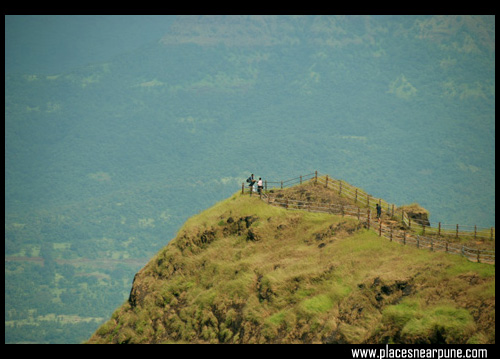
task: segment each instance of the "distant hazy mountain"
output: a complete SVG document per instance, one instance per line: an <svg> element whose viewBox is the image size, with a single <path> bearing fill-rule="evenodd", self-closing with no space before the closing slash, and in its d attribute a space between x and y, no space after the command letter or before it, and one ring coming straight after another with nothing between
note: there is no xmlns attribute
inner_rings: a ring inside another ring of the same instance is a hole
<svg viewBox="0 0 500 359"><path fill-rule="evenodd" d="M5 20L5 72L45 74L50 75L74 70L79 67L94 63L105 62L115 57L142 47L150 43L157 42L160 37L166 33L174 17L149 15L138 16L118 15L74 15L70 16L52 15L6 15Z"/></svg>

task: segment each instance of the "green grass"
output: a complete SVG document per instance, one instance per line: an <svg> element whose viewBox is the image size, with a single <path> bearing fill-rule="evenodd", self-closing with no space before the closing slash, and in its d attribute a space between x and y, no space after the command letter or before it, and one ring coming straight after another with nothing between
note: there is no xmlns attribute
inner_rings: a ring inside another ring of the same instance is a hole
<svg viewBox="0 0 500 359"><path fill-rule="evenodd" d="M457 343L461 342L466 338L472 338L477 329L472 316L466 309L456 307L452 305L440 305L423 309L418 302L407 301L403 303L388 307L383 311L383 322L389 323L396 327L400 335L400 341L410 343L432 343L432 341L444 343Z"/></svg>
<svg viewBox="0 0 500 359"><path fill-rule="evenodd" d="M308 311L318 313L323 313L328 311L333 307L334 303L334 301L329 296L325 294L323 294L304 300L302 304L304 308Z"/></svg>
<svg viewBox="0 0 500 359"><path fill-rule="evenodd" d="M188 220L171 243L163 249L138 274L134 284L135 307L126 302L110 320L96 332L89 342L138 342L252 343L339 342L364 343L397 342L413 343L428 342L494 342L494 336L494 305L494 266L469 262L463 258L443 253L435 253L401 245L379 237L376 232L362 228L355 219L303 211L290 211L268 205L255 196L236 194ZM474 318L475 307L481 307L484 315ZM251 218L248 229L244 218Z"/></svg>

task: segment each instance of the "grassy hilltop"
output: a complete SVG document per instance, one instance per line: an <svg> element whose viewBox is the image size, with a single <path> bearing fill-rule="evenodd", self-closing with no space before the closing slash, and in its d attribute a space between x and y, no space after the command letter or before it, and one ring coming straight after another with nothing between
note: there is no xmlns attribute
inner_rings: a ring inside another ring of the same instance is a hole
<svg viewBox="0 0 500 359"><path fill-rule="evenodd" d="M173 240L136 274L129 299L89 339L88 343L495 343L495 271L492 265L469 262L462 257L403 246L378 236L355 218L303 211L292 211L268 205L256 196L242 195L238 193L188 220ZM316 186L309 182L308 191L314 191Z"/></svg>

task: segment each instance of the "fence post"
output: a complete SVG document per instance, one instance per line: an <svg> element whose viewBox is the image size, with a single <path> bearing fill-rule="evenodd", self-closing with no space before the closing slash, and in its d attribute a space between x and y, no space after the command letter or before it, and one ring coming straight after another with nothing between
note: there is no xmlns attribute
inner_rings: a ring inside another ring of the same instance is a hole
<svg viewBox="0 0 500 359"><path fill-rule="evenodd" d="M390 227L390 242L392 242L393 238L393 229L394 228Z"/></svg>
<svg viewBox="0 0 500 359"><path fill-rule="evenodd" d="M391 218L394 217L394 204L392 204L392 209Z"/></svg>
<svg viewBox="0 0 500 359"><path fill-rule="evenodd" d="M477 231L477 225L475 225L474 228L474 238L476 241Z"/></svg>
<svg viewBox="0 0 500 359"><path fill-rule="evenodd" d="M379 221L379 237L381 237L381 231L382 223L383 222Z"/></svg>
<svg viewBox="0 0 500 359"><path fill-rule="evenodd" d="M418 235L417 235L417 250L419 247L420 236Z"/></svg>
<svg viewBox="0 0 500 359"><path fill-rule="evenodd" d="M343 181L339 180L339 196L341 196L342 190L342 182Z"/></svg>
<svg viewBox="0 0 500 359"><path fill-rule="evenodd" d="M281 189L283 189L283 181L281 181Z"/></svg>
<svg viewBox="0 0 500 359"><path fill-rule="evenodd" d="M434 251L433 246L433 238L432 237L430 238L431 242L431 246L430 250L433 251Z"/></svg>
<svg viewBox="0 0 500 359"><path fill-rule="evenodd" d="M442 235L441 234L441 222L439 222L438 227L438 236Z"/></svg>
<svg viewBox="0 0 500 359"><path fill-rule="evenodd" d="M357 218L359 222L360 219L360 208L358 207L357 214Z"/></svg>
<svg viewBox="0 0 500 359"><path fill-rule="evenodd" d="M370 195L367 195L367 206L369 209L369 205Z"/></svg>
<svg viewBox="0 0 500 359"><path fill-rule="evenodd" d="M318 176L318 172L316 170L315 172L315 183L317 183Z"/></svg>
<svg viewBox="0 0 500 359"><path fill-rule="evenodd" d="M355 194L355 205L357 203L358 191L358 190L356 187Z"/></svg>
<svg viewBox="0 0 500 359"><path fill-rule="evenodd" d="M456 224L456 239L458 239L458 236L459 226L460 225Z"/></svg>
<svg viewBox="0 0 500 359"><path fill-rule="evenodd" d="M480 263L480 250L478 247L477 252L477 262Z"/></svg>
<svg viewBox="0 0 500 359"><path fill-rule="evenodd" d="M326 179L325 186L327 189L328 185L328 175L326 175Z"/></svg>
<svg viewBox="0 0 500 359"><path fill-rule="evenodd" d="M265 190L267 193L267 180L265 180Z"/></svg>
<svg viewBox="0 0 500 359"><path fill-rule="evenodd" d="M300 177L300 184L302 184L302 174Z"/></svg>
<svg viewBox="0 0 500 359"><path fill-rule="evenodd" d="M242 184L242 194L244 194L244 181Z"/></svg>

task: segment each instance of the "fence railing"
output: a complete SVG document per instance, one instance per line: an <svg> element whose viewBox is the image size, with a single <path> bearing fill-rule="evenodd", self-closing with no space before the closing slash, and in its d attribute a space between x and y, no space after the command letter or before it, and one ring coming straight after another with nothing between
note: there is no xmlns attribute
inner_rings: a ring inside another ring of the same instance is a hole
<svg viewBox="0 0 500 359"><path fill-rule="evenodd" d="M396 230L392 227L385 226L380 222L379 236L383 236L391 241L396 241L404 245L412 245L422 249L428 249L432 251L440 251L452 254L456 254L466 257L469 261L492 264L495 264L495 251L469 247L462 244L450 242L442 239L420 235L411 232Z"/></svg>
<svg viewBox="0 0 500 359"><path fill-rule="evenodd" d="M482 239L495 240L495 227L479 227L476 225L472 226L468 226L456 224L445 224L438 222L437 226L432 226L422 220L409 218L407 214L403 211L402 216L402 222L411 229L420 230L424 234L434 234L438 236L448 236L457 238L462 237L468 237L476 239Z"/></svg>
<svg viewBox="0 0 500 359"><path fill-rule="evenodd" d="M302 184L306 182L314 179L317 178L317 172L313 173L312 173L304 175L294 178L283 181L264 181L263 183L264 191L267 191L274 188L278 188L282 189L284 188L293 186L298 184Z"/></svg>
<svg viewBox="0 0 500 359"><path fill-rule="evenodd" d="M464 236L476 239L495 240L494 227L488 228L470 227L456 225L450 229L452 226L439 223L437 227L431 227L424 221L409 218L407 214L403 211L399 220L406 226L408 230L400 230L386 224L381 220L373 218L372 213L377 203L383 208L387 208L386 212L391 218L395 219L396 206L381 199L374 197L342 180L335 179L326 175L320 175L316 172L283 181L263 181L263 190L260 194L260 198L271 205L283 207L290 210L306 210L312 212L320 212L355 217L368 227L379 231L379 235L406 245L414 245L418 248L427 248L432 251L443 251L448 253L461 255L472 261L495 264L495 251L469 247L461 244L449 242L446 238ZM348 205L341 203L321 203L285 198L279 198L271 193L271 189L282 189L307 182L313 181L337 192L340 197L347 197L353 201L355 205ZM250 195L257 189L253 188L242 183L242 194L248 188ZM438 237L430 237L434 234Z"/></svg>

